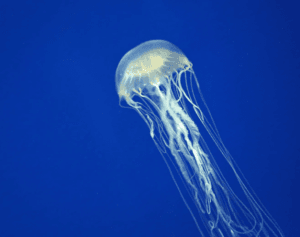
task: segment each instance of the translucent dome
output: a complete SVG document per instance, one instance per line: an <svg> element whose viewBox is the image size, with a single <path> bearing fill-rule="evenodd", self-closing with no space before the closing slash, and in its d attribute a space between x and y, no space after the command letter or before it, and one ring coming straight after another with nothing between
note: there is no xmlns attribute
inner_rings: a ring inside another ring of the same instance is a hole
<svg viewBox="0 0 300 237"><path fill-rule="evenodd" d="M118 65L115 76L116 88L120 98L124 96L126 97L131 95L134 90L138 90L163 80L174 72L183 68L191 64L181 50L170 42L162 40L153 40L142 43L125 54Z"/></svg>

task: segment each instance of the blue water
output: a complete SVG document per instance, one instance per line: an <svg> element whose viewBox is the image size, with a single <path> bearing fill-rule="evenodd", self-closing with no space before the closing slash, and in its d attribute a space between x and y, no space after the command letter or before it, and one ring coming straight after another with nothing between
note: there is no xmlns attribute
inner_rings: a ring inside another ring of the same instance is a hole
<svg viewBox="0 0 300 237"><path fill-rule="evenodd" d="M126 52L144 41L155 39L167 40L178 46L192 62L203 93L224 142L257 195L287 236L299 236L299 180L299 147L300 63L299 4L295 1L164 1L160 0L143 1L0 1L1 62L0 76L0 237L80 236L181 237L200 236L198 231L173 182L165 164L150 136L148 127L135 111L120 108L114 82L115 71L119 61ZM228 168L223 160L216 160L225 176Z"/></svg>

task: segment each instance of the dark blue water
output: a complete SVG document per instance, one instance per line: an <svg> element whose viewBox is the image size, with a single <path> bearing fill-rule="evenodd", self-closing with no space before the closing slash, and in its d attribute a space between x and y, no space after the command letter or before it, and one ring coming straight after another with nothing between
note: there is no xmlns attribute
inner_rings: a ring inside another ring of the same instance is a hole
<svg viewBox="0 0 300 237"><path fill-rule="evenodd" d="M153 1L1 1L0 6L1 64L0 73L0 236L32 237L51 236L130 236L197 237L199 233L173 182L165 164L150 136L148 127L135 111L119 107L114 81L115 71L119 61L126 52L142 42L153 39L162 39L170 41L182 50L193 64L205 98L214 118L222 138L253 189L287 236L299 236L299 151L300 62L299 7L297 1ZM216 159L225 176L228 168L223 161Z"/></svg>

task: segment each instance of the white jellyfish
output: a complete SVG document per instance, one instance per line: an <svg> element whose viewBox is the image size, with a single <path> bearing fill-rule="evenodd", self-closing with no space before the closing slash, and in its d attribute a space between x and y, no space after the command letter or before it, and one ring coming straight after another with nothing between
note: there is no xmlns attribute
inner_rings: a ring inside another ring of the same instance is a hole
<svg viewBox="0 0 300 237"><path fill-rule="evenodd" d="M129 106L137 111L149 127L151 136L165 161L182 198L190 212L202 236L284 236L277 224L250 189L230 154L224 145L200 90L200 87L193 69L192 64L179 48L169 42L161 40L153 40L142 43L125 54L121 60L116 71L116 87L120 102L126 101ZM214 142L222 155L230 166L245 196L246 202L237 197L222 174L201 133L192 118L198 118L207 132ZM186 189L187 196L183 194L174 175L175 172L179 175ZM192 208L187 199L192 200L196 208Z"/></svg>

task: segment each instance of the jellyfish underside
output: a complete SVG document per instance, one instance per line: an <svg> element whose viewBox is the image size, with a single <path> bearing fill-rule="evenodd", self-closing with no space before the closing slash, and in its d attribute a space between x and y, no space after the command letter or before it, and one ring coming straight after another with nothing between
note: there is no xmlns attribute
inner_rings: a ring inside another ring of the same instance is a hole
<svg viewBox="0 0 300 237"><path fill-rule="evenodd" d="M121 60L116 71L116 87L120 100L125 101L129 106L137 111L149 127L151 136L165 161L182 198L190 212L202 236L207 236L206 232L211 236L283 236L279 227L260 202L249 190L233 159L223 143L202 95L192 64L182 52L174 45L164 40L152 40L144 43L129 51ZM196 124L192 119L188 107L192 110L214 142L232 169L246 197L248 205L246 205L237 197L228 184L218 167ZM175 178L171 166L176 170L182 180L189 196L197 209L198 214L192 211ZM202 103L200 108L196 98L200 98ZM201 228L197 215L199 216L204 227Z"/></svg>

